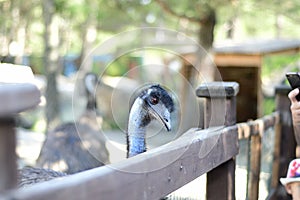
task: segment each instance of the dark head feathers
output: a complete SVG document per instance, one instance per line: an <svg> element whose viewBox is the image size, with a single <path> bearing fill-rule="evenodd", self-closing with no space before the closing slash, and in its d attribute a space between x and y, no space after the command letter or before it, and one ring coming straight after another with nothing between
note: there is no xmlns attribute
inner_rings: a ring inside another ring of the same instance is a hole
<svg viewBox="0 0 300 200"><path fill-rule="evenodd" d="M158 84L154 85L152 85L146 89L144 89L141 93L140 97L143 99L145 99L148 97L152 98L154 101L158 101L160 100L165 106L169 111L170 113L174 111L174 104L173 100L166 90Z"/></svg>

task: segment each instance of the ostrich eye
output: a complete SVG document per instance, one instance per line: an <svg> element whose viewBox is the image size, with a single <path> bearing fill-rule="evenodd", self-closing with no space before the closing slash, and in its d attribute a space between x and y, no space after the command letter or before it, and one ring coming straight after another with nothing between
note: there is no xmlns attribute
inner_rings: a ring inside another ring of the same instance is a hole
<svg viewBox="0 0 300 200"><path fill-rule="evenodd" d="M153 106L154 105L158 104L159 100L159 98L155 96L153 96L150 98L150 102Z"/></svg>

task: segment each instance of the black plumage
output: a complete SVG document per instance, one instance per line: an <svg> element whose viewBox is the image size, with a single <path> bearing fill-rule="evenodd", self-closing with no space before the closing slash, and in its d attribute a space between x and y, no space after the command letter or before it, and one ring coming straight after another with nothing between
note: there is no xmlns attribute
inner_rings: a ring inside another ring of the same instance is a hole
<svg viewBox="0 0 300 200"><path fill-rule="evenodd" d="M46 139L42 147L36 166L42 168L48 168L71 174L97 167L109 163L109 154L105 144L105 138L99 130L101 125L99 124L102 119L97 108L95 93L95 89L98 82L97 75L89 73L84 77L84 83L88 100L87 103L86 109L77 122L73 122L65 123L48 132Z"/></svg>

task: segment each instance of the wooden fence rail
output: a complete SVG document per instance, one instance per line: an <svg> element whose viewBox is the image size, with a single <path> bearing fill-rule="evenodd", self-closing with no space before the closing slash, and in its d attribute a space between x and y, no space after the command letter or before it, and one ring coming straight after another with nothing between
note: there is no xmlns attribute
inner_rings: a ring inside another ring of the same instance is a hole
<svg viewBox="0 0 300 200"><path fill-rule="evenodd" d="M262 143L262 138L265 131L272 127L276 127L279 122L279 116L280 118L279 112L275 112L269 115L268 115L256 120L237 124L238 130L239 139L248 139L250 142L250 160L248 172L248 177L249 177L247 181L248 185L247 192L247 199L252 200L257 200L259 196L259 187L260 175L261 165ZM277 132L275 129L275 133Z"/></svg>
<svg viewBox="0 0 300 200"><path fill-rule="evenodd" d="M171 143L132 158L113 165L106 166L90 170L70 176L60 180L54 180L36 185L21 191L16 191L7 195L4 199L22 199L26 200L43 199L61 200L70 199L158 199L168 194L203 174L209 171L230 159L238 153L237 135L236 134L237 127L232 127L227 129L220 128L214 130L210 129L202 130L192 129L186 133L179 139ZM199 188L199 193L201 192L201 188Z"/></svg>
<svg viewBox="0 0 300 200"><path fill-rule="evenodd" d="M252 121L251 121L240 123L237 124L238 128L238 131L239 139L248 139L252 136L254 135L258 135L259 134L262 138L264 131L265 131L272 127L275 127L278 122L279 124L280 117L279 112L274 112L269 115L267 115L259 119Z"/></svg>
<svg viewBox="0 0 300 200"><path fill-rule="evenodd" d="M235 159L239 150L238 143L239 137L249 137L253 140L252 163L256 163L251 170L250 193L255 196L251 199L257 199L258 193L258 187L261 145L259 140L264 130L269 127L278 125L277 128L281 130L282 124L281 112L276 112L269 116L248 123L236 124L236 97L239 87L237 83L231 82L217 82L213 83L201 85L196 92L198 96L205 99L205 129L193 128L188 131L175 141L131 158L114 164L108 165L58 179L53 180L35 185L21 190L17 189L7 190L10 188L1 186L0 199L21 199L25 200L44 199L54 199L58 200L73 199L131 199L158 199L165 196L188 183L203 174L207 173L207 182L206 199L235 199ZM1 163L0 174L0 181L3 182L2 179L8 180L8 176L4 175L8 168L5 163ZM275 177L279 176L281 163L278 164ZM15 168L10 178L15 179ZM280 158L283 151L279 151L277 156ZM11 152L6 152L8 156L14 153L10 148ZM3 130L0 126L0 133L3 137ZM199 187L199 193L203 193L203 189ZM283 134L279 134L279 139L282 139ZM0 156L1 161L5 161ZM274 185L274 190L278 185Z"/></svg>

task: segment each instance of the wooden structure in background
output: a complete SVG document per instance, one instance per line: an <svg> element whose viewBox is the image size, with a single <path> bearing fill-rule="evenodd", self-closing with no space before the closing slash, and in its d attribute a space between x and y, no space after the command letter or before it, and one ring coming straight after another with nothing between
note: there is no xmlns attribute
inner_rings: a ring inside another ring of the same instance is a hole
<svg viewBox="0 0 300 200"><path fill-rule="evenodd" d="M270 55L290 53L297 53L300 49L300 40L289 40L278 39L274 40L254 40L244 43L226 45L222 46L218 46L214 48L214 54L215 62L222 77L223 81L237 81L240 85L240 91L237 97L237 122L247 121L249 119L255 119L262 116L262 100L261 77L261 72L264 56Z"/></svg>

